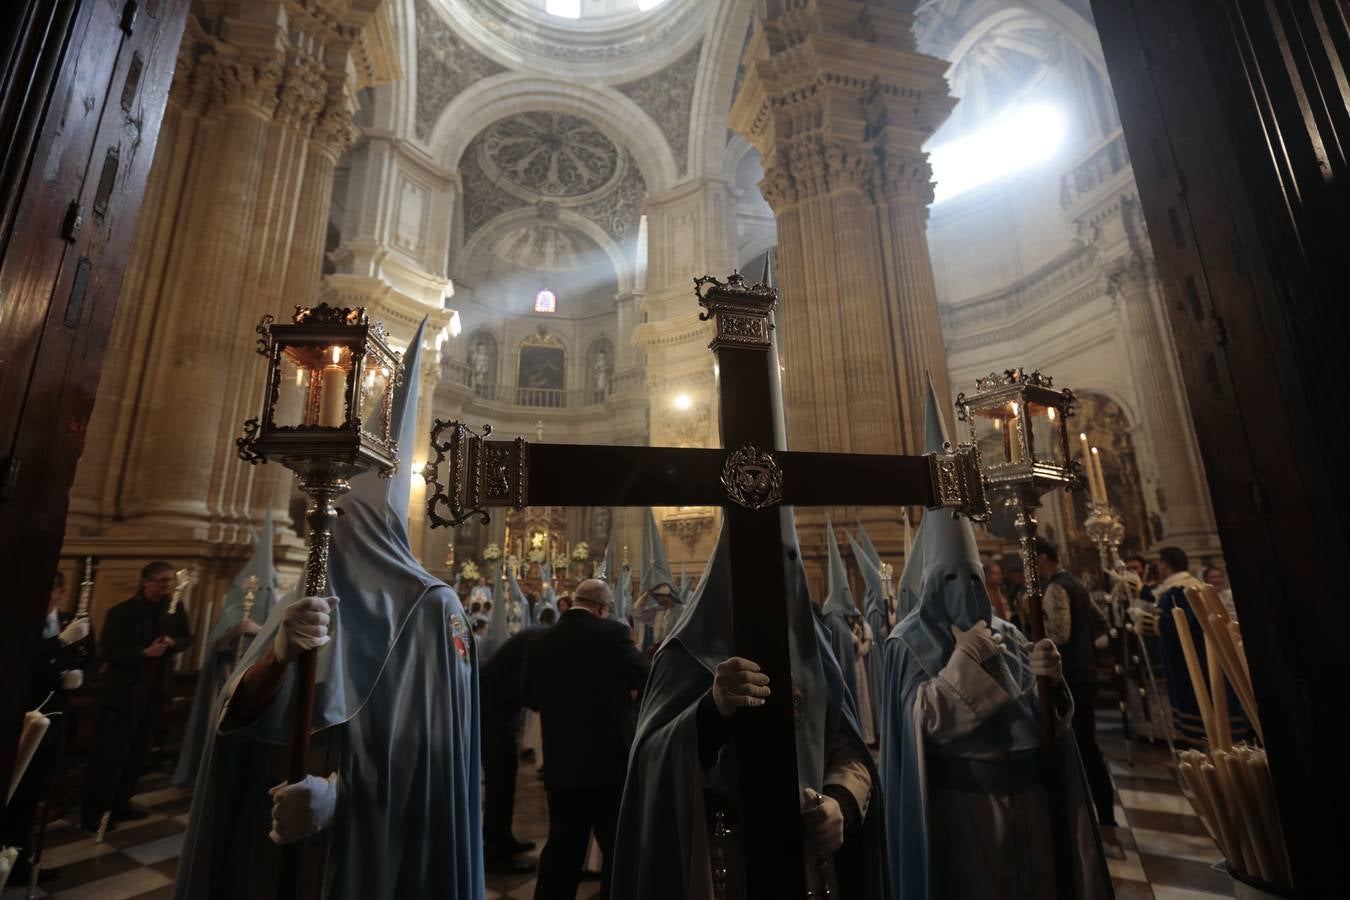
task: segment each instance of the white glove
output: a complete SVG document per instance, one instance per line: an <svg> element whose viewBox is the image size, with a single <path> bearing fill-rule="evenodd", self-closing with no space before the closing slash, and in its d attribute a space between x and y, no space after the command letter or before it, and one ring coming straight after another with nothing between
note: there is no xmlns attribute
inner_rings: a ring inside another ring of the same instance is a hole
<svg viewBox="0 0 1350 900"><path fill-rule="evenodd" d="M806 803L802 813L803 830L808 845L814 847L819 859L827 859L842 846L844 839L845 821L843 813L836 801L829 796L807 788L804 792Z"/></svg>
<svg viewBox="0 0 1350 900"><path fill-rule="evenodd" d="M60 673L59 680L60 687L67 692L78 690L82 686L84 679L83 671L79 669L72 669Z"/></svg>
<svg viewBox="0 0 1350 900"><path fill-rule="evenodd" d="M964 630L953 624L949 625L956 642L955 652L963 652L979 665L999 655L1002 639L1001 635L993 633L985 620L977 620L969 630Z"/></svg>
<svg viewBox="0 0 1350 900"><path fill-rule="evenodd" d="M277 845L289 844L304 839L330 826L335 816L337 797L337 775L335 771L325 778L308 774L302 781L295 784L282 783L270 789L268 794L273 798L272 823L269 838Z"/></svg>
<svg viewBox="0 0 1350 900"><path fill-rule="evenodd" d="M745 706L762 706L770 694L769 679L753 661L738 657L731 657L718 664L715 670L712 691L714 704L723 718L731 718L738 708Z"/></svg>
<svg viewBox="0 0 1350 900"><path fill-rule="evenodd" d="M308 596L295 601L285 610L274 640L273 650L277 660L283 664L291 663L302 651L321 647L330 641L329 630L330 616L338 604L338 598L334 596L325 598Z"/></svg>
<svg viewBox="0 0 1350 900"><path fill-rule="evenodd" d="M1057 682L1062 678L1062 663L1060 653L1052 640L1045 638L1034 644L1029 656L1029 669L1034 676L1046 676Z"/></svg>
<svg viewBox="0 0 1350 900"><path fill-rule="evenodd" d="M81 617L74 620L58 634L58 641L64 647L81 641L90 634L90 625L88 617Z"/></svg>

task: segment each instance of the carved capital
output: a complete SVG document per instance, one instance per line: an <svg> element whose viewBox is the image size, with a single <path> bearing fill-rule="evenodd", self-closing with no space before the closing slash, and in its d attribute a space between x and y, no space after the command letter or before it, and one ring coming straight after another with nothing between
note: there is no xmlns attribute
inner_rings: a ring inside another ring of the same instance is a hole
<svg viewBox="0 0 1350 900"><path fill-rule="evenodd" d="M873 191L877 167L877 161L875 151L868 145L847 145L839 141L829 141L825 146L823 154L824 158L826 183L830 191L852 187L869 194Z"/></svg>
<svg viewBox="0 0 1350 900"><path fill-rule="evenodd" d="M785 165L775 164L765 165L765 176L759 185L761 191L767 203L776 211L780 211L786 207L796 203L798 198L798 193L795 182Z"/></svg>
<svg viewBox="0 0 1350 900"><path fill-rule="evenodd" d="M342 95L330 95L326 107L314 127L312 139L316 146L329 153L336 159L344 153L360 135L360 127L356 124L354 115Z"/></svg>
<svg viewBox="0 0 1350 900"><path fill-rule="evenodd" d="M247 107L270 119L278 105L278 92L283 76L283 66L278 59L249 59L241 57L223 57L218 54L208 58L213 64L202 67L210 76L210 86L214 111L242 107Z"/></svg>
<svg viewBox="0 0 1350 900"><path fill-rule="evenodd" d="M934 195L931 168L925 156L917 153L894 153L887 153L881 167L883 192L886 199L911 202L924 207L931 205Z"/></svg>
<svg viewBox="0 0 1350 900"><path fill-rule="evenodd" d="M327 87L319 63L306 56L295 56L287 67L281 88L276 113L276 120L305 134L310 132L324 104Z"/></svg>

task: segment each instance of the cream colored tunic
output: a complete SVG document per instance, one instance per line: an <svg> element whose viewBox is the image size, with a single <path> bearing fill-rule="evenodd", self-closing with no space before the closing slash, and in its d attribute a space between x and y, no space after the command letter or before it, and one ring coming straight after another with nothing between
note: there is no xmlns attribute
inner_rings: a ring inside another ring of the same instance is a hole
<svg viewBox="0 0 1350 900"><path fill-rule="evenodd" d="M979 793L933 787L930 782L928 797L930 846L937 897L977 897L983 900L1036 900L1053 895L1054 874L1048 796L1044 786L1035 785L1015 794ZM916 724L924 735L929 766L940 756L990 760L1007 759L1008 755L973 740L975 730L1002 707L1020 697L1018 686L996 679L966 654L957 650L938 676L919 687L914 709ZM1081 873L1091 873L1097 865L1097 837L1084 805L1080 803L1073 825L1080 859L1075 868ZM1084 898L1106 897L1097 878L1079 877L1077 896ZM1069 713L1059 719L1065 729L1072 714L1071 700L1064 700Z"/></svg>

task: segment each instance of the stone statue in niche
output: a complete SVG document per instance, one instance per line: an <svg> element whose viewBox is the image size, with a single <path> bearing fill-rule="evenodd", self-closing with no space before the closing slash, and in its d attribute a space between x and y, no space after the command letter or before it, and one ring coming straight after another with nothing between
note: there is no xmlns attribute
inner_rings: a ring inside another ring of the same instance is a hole
<svg viewBox="0 0 1350 900"><path fill-rule="evenodd" d="M610 394L612 369L609 362L607 352L601 348L597 353L593 369L594 397L596 402L603 402Z"/></svg>
<svg viewBox="0 0 1350 900"><path fill-rule="evenodd" d="M476 394L481 397L485 397L487 393L491 359L482 341L478 341L475 345L470 357L472 386Z"/></svg>

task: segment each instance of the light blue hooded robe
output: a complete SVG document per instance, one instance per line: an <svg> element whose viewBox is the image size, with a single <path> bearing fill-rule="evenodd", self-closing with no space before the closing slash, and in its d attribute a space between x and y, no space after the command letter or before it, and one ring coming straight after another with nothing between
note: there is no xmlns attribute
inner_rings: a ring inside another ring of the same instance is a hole
<svg viewBox="0 0 1350 900"><path fill-rule="evenodd" d="M823 621L829 633L832 652L842 671L850 695L856 702L858 695L856 660L853 639L852 622L862 616L854 602L846 571L832 525L827 518L825 525L828 552L827 557L828 594L820 612Z"/></svg>
<svg viewBox="0 0 1350 900"><path fill-rule="evenodd" d="M518 618L513 621L513 617L508 615L508 629L509 635L513 635L523 628L531 626L533 622L533 615L530 602L519 585L513 571L508 567L507 571L510 594L509 602Z"/></svg>
<svg viewBox="0 0 1350 900"><path fill-rule="evenodd" d="M560 612L552 575L551 565L546 561L541 567L541 577L543 584L540 598L535 607L532 620L535 624L540 622L540 613L545 609L551 609L553 613L553 622L556 623Z"/></svg>
<svg viewBox="0 0 1350 900"><path fill-rule="evenodd" d="M236 642L227 640L230 631L243 620L244 583L251 577L259 579L250 613L251 621L261 623L266 621L277 598L276 575L273 560L273 525L270 508L265 514L262 532L251 532L251 554L229 588L221 612L206 641L206 655L198 679L196 691L173 781L174 785L185 786L195 783L204 746L215 726L215 702L221 689L232 673L236 662ZM241 635L238 639L247 647L253 637Z"/></svg>
<svg viewBox="0 0 1350 900"><path fill-rule="evenodd" d="M884 668L882 657L882 646L888 634L886 604L882 577L877 559L873 557L874 550L869 551L870 541L861 544L850 536L850 544L864 581L865 588L864 603L864 614L872 635L872 645L863 658L863 664L873 716L879 716L883 706ZM862 531L865 540L867 535Z"/></svg>
<svg viewBox="0 0 1350 900"><path fill-rule="evenodd" d="M698 704L711 688L715 666L732 655L730 537L724 528L687 612L656 653L642 703L620 813L611 890L612 900L685 900L690 894L694 847L707 842L694 829L706 829L702 790L713 785L735 797L737 762L732 744L723 749L717 766L705 773L698 758ZM851 742L870 768L871 757L864 746L850 696L808 595L791 509L781 510L790 646L794 686L804 699L805 710L797 726L796 755L800 786L820 790L828 767L827 750L840 738ZM834 856L844 900L870 900L886 896L884 857L877 796L878 776L873 772L873 796L861 833Z"/></svg>
<svg viewBox="0 0 1350 900"><path fill-rule="evenodd" d="M338 806L332 826L312 841L329 843L322 896L327 900L366 900L377 897L480 898L485 893L481 824L477 665L473 639L457 594L421 566L410 550L407 531L411 460L418 442L416 410L424 320L404 360L405 381L395 395L392 417L402 463L390 479L369 471L353 478L351 492L339 500L330 565L330 587L341 600L331 628L332 641L319 651L310 772L338 771ZM265 789L281 780L291 728L294 667L290 667L277 699L255 723L229 736L216 735L203 762L209 789L196 792L176 883L175 897L228 898L272 896L278 852L267 841L270 801ZM243 673L271 647L285 607L278 603L224 692L230 697Z"/></svg>
<svg viewBox="0 0 1350 900"><path fill-rule="evenodd" d="M653 512L648 507L643 547L641 591L642 595L632 615L641 623L639 648L646 651L654 644L668 637L681 616L684 607L676 590L675 579L669 566ZM671 606L665 611L664 629L659 629L661 608L659 599L655 596L663 586L671 597Z"/></svg>
<svg viewBox="0 0 1350 900"><path fill-rule="evenodd" d="M489 624L478 645L478 660L480 665L487 662L496 651L510 636L503 590L504 574L503 567L510 568L503 558L493 576L492 608L489 614Z"/></svg>

